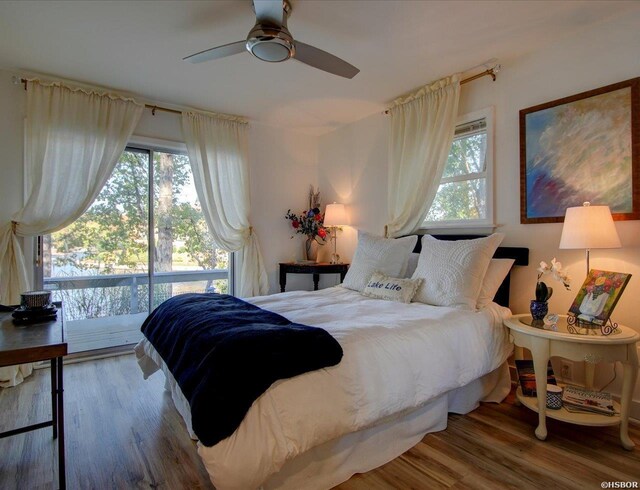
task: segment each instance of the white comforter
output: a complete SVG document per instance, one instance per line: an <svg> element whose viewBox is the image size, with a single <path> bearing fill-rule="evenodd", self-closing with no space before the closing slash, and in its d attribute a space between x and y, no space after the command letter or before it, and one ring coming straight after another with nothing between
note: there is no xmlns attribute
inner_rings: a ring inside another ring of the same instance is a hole
<svg viewBox="0 0 640 490"><path fill-rule="evenodd" d="M212 447L199 446L198 450L218 490L257 488L288 460L326 441L379 423L384 419L419 407L445 392L462 386L494 370L506 360L511 349L501 320L511 312L494 304L477 312L413 303L407 305L364 297L358 293L338 286L313 293L295 292L252 298L251 302L261 307L281 314L293 321L326 329L339 341L345 355L339 365L276 382L253 404L243 422L233 435Z"/></svg>

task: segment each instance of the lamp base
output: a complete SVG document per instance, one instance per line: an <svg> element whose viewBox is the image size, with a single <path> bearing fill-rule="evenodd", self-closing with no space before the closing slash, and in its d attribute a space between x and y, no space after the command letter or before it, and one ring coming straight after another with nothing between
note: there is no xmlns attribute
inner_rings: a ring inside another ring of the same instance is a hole
<svg viewBox="0 0 640 490"><path fill-rule="evenodd" d="M332 253L331 255L330 264L341 264L340 255L336 253Z"/></svg>

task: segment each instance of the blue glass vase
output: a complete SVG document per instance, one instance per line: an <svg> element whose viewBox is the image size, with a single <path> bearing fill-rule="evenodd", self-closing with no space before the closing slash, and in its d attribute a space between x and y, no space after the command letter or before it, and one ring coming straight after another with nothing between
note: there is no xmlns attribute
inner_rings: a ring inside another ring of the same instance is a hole
<svg viewBox="0 0 640 490"><path fill-rule="evenodd" d="M544 301L531 300L530 306L530 310L533 320L543 320L546 315L547 315L548 311L548 302Z"/></svg>

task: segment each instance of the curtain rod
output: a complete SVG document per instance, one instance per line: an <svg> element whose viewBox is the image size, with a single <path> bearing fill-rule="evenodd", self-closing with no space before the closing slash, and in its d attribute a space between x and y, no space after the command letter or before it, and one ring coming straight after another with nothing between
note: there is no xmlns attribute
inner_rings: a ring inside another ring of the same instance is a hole
<svg viewBox="0 0 640 490"><path fill-rule="evenodd" d="M486 70L482 72L472 76L464 79L460 81L461 86L462 85L475 80L481 78L485 76L491 76L493 82L496 80L496 74L501 70L501 65L497 65L494 67ZM390 113L390 108L384 111L385 116Z"/></svg>
<svg viewBox="0 0 640 490"><path fill-rule="evenodd" d="M157 105L153 105L147 104L145 103L144 105L146 109L147 108L151 109L152 115L154 115L154 117L157 110L176 114L182 114L182 111L177 110ZM27 88L27 84L29 80L28 80L24 78L20 78L20 83L24 84L24 89L26 92Z"/></svg>

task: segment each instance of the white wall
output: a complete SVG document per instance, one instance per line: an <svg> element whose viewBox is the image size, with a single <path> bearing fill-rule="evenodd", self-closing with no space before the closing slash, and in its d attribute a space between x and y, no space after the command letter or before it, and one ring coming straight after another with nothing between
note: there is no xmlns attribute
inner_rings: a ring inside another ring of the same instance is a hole
<svg viewBox="0 0 640 490"><path fill-rule="evenodd" d="M530 247L530 267L515 269L511 292L511 309L515 312L526 312L533 296L536 279L535 264L556 257L566 265L574 283L573 291L565 292L559 284L554 284L556 292L550 302L550 311L565 313L585 276L584 251L558 249L562 224L521 225L519 215L519 110L524 108L631 78L640 76L640 58L637 53L640 42L640 15L636 13L614 22L604 23L516 60L507 63L495 83L487 77L463 86L460 107L460 115L494 105L496 116L495 149L496 221L506 235L505 245ZM349 204L353 225L381 235L387 215L387 157L388 121L384 115L374 115L321 137L319 152L320 186L333 192L332 198ZM637 300L640 296L640 221L616 222L623 248L616 250L594 250L591 254L591 267L631 273L633 276L614 313L615 320L640 331ZM345 254L351 256L355 241L351 231L342 243ZM635 397L640 398L640 389Z"/></svg>
<svg viewBox="0 0 640 490"><path fill-rule="evenodd" d="M252 222L260 240L266 268L269 275L270 293L279 292L277 262L298 259L302 257L302 240L299 236L291 240L290 227L284 217L287 208L302 209L307 201L309 184L317 185L317 159L318 137L251 123L249 130L249 153L251 180ZM0 70L0 106L2 113L0 120L0 176L0 224L6 223L21 206L23 201L23 126L26 98L22 84L14 85L11 80L12 73ZM150 110L145 110L134 135L178 142L182 141L180 118L175 114L159 111L153 116ZM312 288L311 277L289 276L287 290Z"/></svg>
<svg viewBox="0 0 640 490"><path fill-rule="evenodd" d="M302 258L303 240L301 234L291 238L293 229L285 217L286 210L290 208L295 212L307 208L309 185L317 186L317 159L318 137L253 123L250 127L250 144L249 148L251 167L251 220L260 242L266 269L269 276L270 293L279 292L278 263ZM298 289L313 289L312 277L289 274L287 281L287 291Z"/></svg>

